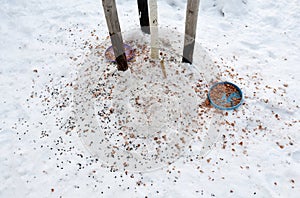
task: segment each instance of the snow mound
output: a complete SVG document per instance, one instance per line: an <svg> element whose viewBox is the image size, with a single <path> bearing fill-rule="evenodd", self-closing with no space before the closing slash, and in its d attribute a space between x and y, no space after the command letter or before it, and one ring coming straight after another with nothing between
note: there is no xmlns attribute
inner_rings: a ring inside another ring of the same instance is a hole
<svg viewBox="0 0 300 198"><path fill-rule="evenodd" d="M202 61L191 65L181 62L182 58L171 45L182 42L174 40L179 38L178 34L174 32L166 39L161 39L160 60L151 60L150 56L149 38L138 30L125 34L125 39L135 50L136 57L130 62L129 69L125 72L118 72L114 64L103 59L103 53L107 47L107 43L93 47L82 66L78 72L74 97L75 104L74 109L76 115L77 131L87 149L94 155L98 156L107 165L122 169L137 171L146 171L162 167L170 164L183 155L193 139L197 136L201 136L198 148L202 148L201 154L205 154L217 137L216 130L209 131L212 118L217 115L204 106L210 81L212 77L212 73L204 70L200 71L199 68L210 67L212 63L207 64L203 60L209 60L205 54L196 54ZM204 73L210 77L206 78Z"/></svg>

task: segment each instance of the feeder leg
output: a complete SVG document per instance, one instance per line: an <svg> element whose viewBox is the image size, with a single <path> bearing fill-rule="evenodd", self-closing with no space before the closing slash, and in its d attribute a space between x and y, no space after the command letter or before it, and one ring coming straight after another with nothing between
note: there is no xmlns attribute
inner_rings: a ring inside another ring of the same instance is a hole
<svg viewBox="0 0 300 198"><path fill-rule="evenodd" d="M199 8L200 0L188 0L187 5L186 15L185 32L184 43L183 58L182 60L183 62L192 64L193 60L193 56L195 43L195 39L197 26L197 21Z"/></svg>
<svg viewBox="0 0 300 198"><path fill-rule="evenodd" d="M103 7L105 15L111 41L116 59L117 65L118 70L122 71L126 71L128 68L128 66L124 48L123 41L121 33L121 30L118 17L115 0L102 0Z"/></svg>
<svg viewBox="0 0 300 198"><path fill-rule="evenodd" d="M141 30L145 33L150 34L149 20L148 7L148 1L146 0L137 0L138 5L139 15Z"/></svg>
<svg viewBox="0 0 300 198"><path fill-rule="evenodd" d="M149 0L149 5L150 19L151 43L151 58L156 59L160 58L159 57L158 46L159 45L158 40L158 22L157 5L157 0Z"/></svg>

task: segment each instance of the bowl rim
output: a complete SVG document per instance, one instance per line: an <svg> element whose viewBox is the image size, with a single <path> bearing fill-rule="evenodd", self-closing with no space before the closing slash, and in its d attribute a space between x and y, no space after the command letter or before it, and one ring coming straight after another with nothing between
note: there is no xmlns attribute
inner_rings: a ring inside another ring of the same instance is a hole
<svg viewBox="0 0 300 198"><path fill-rule="evenodd" d="M244 99L242 90L236 85L233 83L226 81L221 81L223 82L218 82L214 84L211 86L207 95L210 102L215 108L222 110L233 110L237 108L242 104ZM214 103L210 96L211 91L218 85L220 84L227 84L231 85L235 88L236 88L241 97L241 98L240 102L236 105L235 106L227 107L221 106Z"/></svg>
<svg viewBox="0 0 300 198"><path fill-rule="evenodd" d="M112 45L110 46L105 50L104 55L107 61L111 62L116 63L116 60L114 60L107 58L106 53L110 50L111 50L113 46ZM126 54L126 49L125 49L126 47L129 48L129 51L132 52L133 52L133 49L129 44L123 43L123 44L125 51L125 56ZM132 60L135 56L135 55L136 54L132 53L132 55L127 57L126 55L127 62L128 61Z"/></svg>

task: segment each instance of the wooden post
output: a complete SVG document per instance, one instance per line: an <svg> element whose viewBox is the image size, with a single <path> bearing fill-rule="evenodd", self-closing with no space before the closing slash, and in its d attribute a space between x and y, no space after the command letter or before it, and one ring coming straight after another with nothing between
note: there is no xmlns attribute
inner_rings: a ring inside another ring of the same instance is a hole
<svg viewBox="0 0 300 198"><path fill-rule="evenodd" d="M121 33L121 30L118 17L115 0L102 0L103 7L110 36L113 49L116 58L117 66L118 70L123 71L127 71L128 67L127 61L124 49L123 41Z"/></svg>
<svg viewBox="0 0 300 198"><path fill-rule="evenodd" d="M149 20L148 7L148 0L137 0L138 6L139 15L141 30L145 33L150 34Z"/></svg>
<svg viewBox="0 0 300 198"><path fill-rule="evenodd" d="M149 0L150 19L150 23L151 39L151 58L156 59L158 59L159 58L158 53L158 23L157 4L157 0Z"/></svg>
<svg viewBox="0 0 300 198"><path fill-rule="evenodd" d="M192 64L193 60L193 56L195 43L195 39L197 26L197 21L199 8L200 0L188 0L187 3L186 17L185 30L184 45L183 54L183 58L182 60L183 62Z"/></svg>

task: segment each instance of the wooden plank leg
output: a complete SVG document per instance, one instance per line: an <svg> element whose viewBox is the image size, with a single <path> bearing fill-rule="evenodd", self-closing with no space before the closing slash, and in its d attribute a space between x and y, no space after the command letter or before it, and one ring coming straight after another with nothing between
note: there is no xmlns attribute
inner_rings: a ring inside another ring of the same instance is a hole
<svg viewBox="0 0 300 198"><path fill-rule="evenodd" d="M111 41L116 59L117 65L118 70L122 71L126 71L128 68L128 66L124 48L123 44L123 40L122 38L120 25L117 12L115 0L102 0L103 7L105 15Z"/></svg>
<svg viewBox="0 0 300 198"><path fill-rule="evenodd" d="M139 15L141 30L145 33L150 34L149 18L148 9L148 0L137 0L138 6Z"/></svg>
<svg viewBox="0 0 300 198"><path fill-rule="evenodd" d="M183 57L182 62L188 63L192 64L193 60L193 56L195 43L195 39L197 26L197 22L199 9L200 0L188 0L187 5L186 14L185 33L184 42Z"/></svg>

